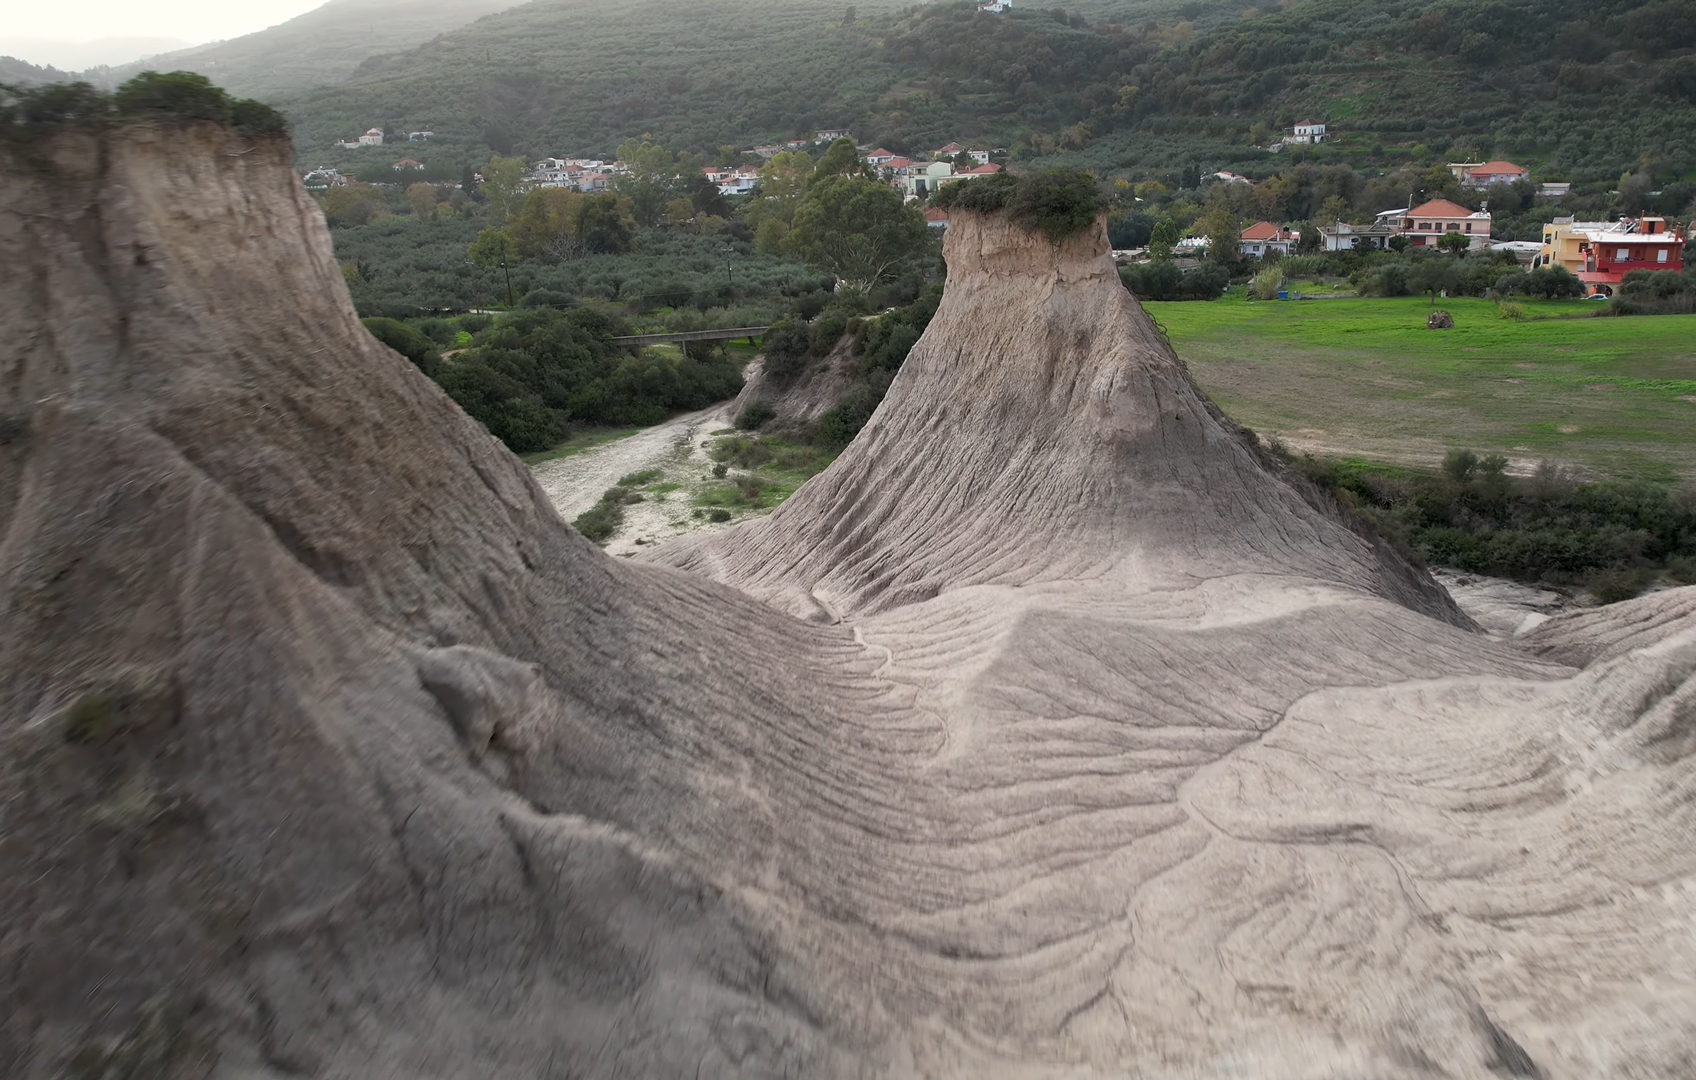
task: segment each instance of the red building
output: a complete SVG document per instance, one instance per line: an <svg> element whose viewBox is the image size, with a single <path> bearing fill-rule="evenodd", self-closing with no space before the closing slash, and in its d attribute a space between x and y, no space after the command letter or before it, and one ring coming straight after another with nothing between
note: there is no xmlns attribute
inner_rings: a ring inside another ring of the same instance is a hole
<svg viewBox="0 0 1696 1080"><path fill-rule="evenodd" d="M1579 248L1584 258L1584 267L1576 274L1590 292L1613 293L1625 275L1634 270L1661 271L1681 271L1684 265L1682 255L1686 237L1681 229L1669 229L1663 217L1642 217L1635 220L1624 220L1606 229L1587 230Z"/></svg>

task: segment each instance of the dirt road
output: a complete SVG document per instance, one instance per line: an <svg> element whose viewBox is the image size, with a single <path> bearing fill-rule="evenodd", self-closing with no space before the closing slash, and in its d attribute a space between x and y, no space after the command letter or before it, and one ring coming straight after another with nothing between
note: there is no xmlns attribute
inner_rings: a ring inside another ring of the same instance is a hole
<svg viewBox="0 0 1696 1080"><path fill-rule="evenodd" d="M658 469L661 481L678 486L679 490L646 495L644 501L626 507L623 526L605 546L610 554L627 555L663 542L684 532L719 527L692 515L689 497L712 464L702 448L710 432L731 426L730 401L697 412L681 415L631 436L573 456L538 464L532 473L562 517L568 522L595 505L603 493L628 474Z"/></svg>

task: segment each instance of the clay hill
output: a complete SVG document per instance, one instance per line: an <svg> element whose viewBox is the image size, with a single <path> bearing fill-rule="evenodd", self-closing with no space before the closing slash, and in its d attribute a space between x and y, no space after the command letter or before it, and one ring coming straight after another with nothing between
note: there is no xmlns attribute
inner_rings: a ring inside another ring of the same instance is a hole
<svg viewBox="0 0 1696 1080"><path fill-rule="evenodd" d="M0 861L0 1075L11 1077L958 1077L1573 1078L1681 1076L1696 1058L1696 589L1560 617L1514 642L1484 636L1423 576L1272 470L1202 396L1112 273L1100 229L1057 246L1000 217L953 215L947 296L875 418L838 462L767 519L659 555L676 567L613 561L562 524L523 467L407 363L362 333L317 212L288 169L287 146L217 129L133 126L0 149Z"/></svg>

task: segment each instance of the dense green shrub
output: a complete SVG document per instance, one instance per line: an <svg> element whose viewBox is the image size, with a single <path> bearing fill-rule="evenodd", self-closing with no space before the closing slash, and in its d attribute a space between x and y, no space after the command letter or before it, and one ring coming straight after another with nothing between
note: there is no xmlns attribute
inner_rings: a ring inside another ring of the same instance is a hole
<svg viewBox="0 0 1696 1080"><path fill-rule="evenodd" d="M944 184L932 198L931 205L944 209L956 208L984 213L1004 213L1012 219L1041 232L1052 241L1057 242L1088 229L1109 205L1095 176L1078 169L1054 169L1015 175L1005 171L984 177Z"/></svg>
<svg viewBox="0 0 1696 1080"><path fill-rule="evenodd" d="M476 361L457 361L444 365L436 378L444 390L469 415L480 422L498 439L516 453L530 453L548 449L565 439L568 431L563 412L549 408L522 382Z"/></svg>
<svg viewBox="0 0 1696 1080"><path fill-rule="evenodd" d="M821 417L814 435L814 442L825 449L835 451L846 447L869 420L887 392L892 376L888 370L880 370L873 373Z"/></svg>
<svg viewBox="0 0 1696 1080"><path fill-rule="evenodd" d="M573 527L586 538L598 544L603 544L615 534L623 522L624 505L642 501L642 496L621 480L619 484L607 490L593 507L578 516L573 522Z"/></svg>
<svg viewBox="0 0 1696 1080"><path fill-rule="evenodd" d="M762 399L756 399L744 407L735 418L734 425L738 430L757 430L776 416L776 412L770 403Z"/></svg>
<svg viewBox="0 0 1696 1080"><path fill-rule="evenodd" d="M1139 299L1151 301L1216 300L1229 284L1230 272L1224 265L1209 261L1183 271L1174 263L1163 259L1152 262L1121 267L1119 271L1121 282Z"/></svg>
<svg viewBox="0 0 1696 1080"><path fill-rule="evenodd" d="M207 122L225 125L251 137L287 136L287 122L277 110L257 101L232 98L202 75L184 71L163 74L149 71L141 73L108 95L81 81L23 89L0 85L0 130L26 136L45 127L102 125L132 121L148 121L179 124Z"/></svg>
<svg viewBox="0 0 1696 1080"><path fill-rule="evenodd" d="M1432 564L1526 581L1562 585L1585 585L1602 600L1634 595L1664 569L1675 577L1696 558L1696 492L1643 482L1612 481L1578 484L1548 465L1529 478L1508 475L1504 457L1457 450L1449 452L1438 475L1428 475L1306 457L1290 460L1294 468L1321 486L1336 492L1391 539L1414 550Z"/></svg>
<svg viewBox="0 0 1696 1080"><path fill-rule="evenodd" d="M1584 288L1575 275L1562 266L1539 268L1528 273L1511 271L1500 276L1493 286L1498 295L1510 297L1520 296L1545 299L1575 298L1584 295Z"/></svg>
<svg viewBox="0 0 1696 1080"><path fill-rule="evenodd" d="M377 317L362 320L364 326L378 341L408 359L426 375L434 378L440 369L440 359L433 341L423 333L394 319Z"/></svg>
<svg viewBox="0 0 1696 1080"><path fill-rule="evenodd" d="M625 426L655 424L674 411L699 408L734 396L742 384L739 362L720 349L700 359L653 351L634 354L611 345L610 339L629 330L628 324L595 306L562 311L546 308L523 309L503 317L479 333L472 346L442 365L437 380L460 405L518 453L545 449L563 439L569 422L585 422Z"/></svg>
<svg viewBox="0 0 1696 1080"><path fill-rule="evenodd" d="M811 348L811 330L805 322L794 318L785 318L771 325L761 339L762 351L764 355L764 371L769 375L782 378L798 374L804 367Z"/></svg>

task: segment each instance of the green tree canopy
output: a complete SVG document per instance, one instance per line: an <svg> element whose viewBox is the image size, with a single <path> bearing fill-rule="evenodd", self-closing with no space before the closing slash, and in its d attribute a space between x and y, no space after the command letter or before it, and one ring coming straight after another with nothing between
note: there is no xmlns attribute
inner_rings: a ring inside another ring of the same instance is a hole
<svg viewBox="0 0 1696 1080"><path fill-rule="evenodd" d="M865 167L860 155L852 140L848 138L841 138L834 141L815 165L813 171L813 176L854 175L864 175Z"/></svg>
<svg viewBox="0 0 1696 1080"><path fill-rule="evenodd" d="M479 191L487 201L495 218L504 222L517 209L522 197L521 185L527 171L526 163L522 159L496 156L490 159L481 170L483 181L479 186Z"/></svg>
<svg viewBox="0 0 1696 1080"><path fill-rule="evenodd" d="M1415 292L1429 295L1434 305L1438 293L1455 289L1460 284L1460 270L1455 260L1449 258L1430 256L1416 259L1407 279L1407 286Z"/></svg>
<svg viewBox="0 0 1696 1080"><path fill-rule="evenodd" d="M928 239L926 225L916 206L905 203L900 194L884 184L860 177L832 176L815 180L798 203L783 247L821 269L834 274L853 288L867 289L894 276L899 265L922 250Z"/></svg>

